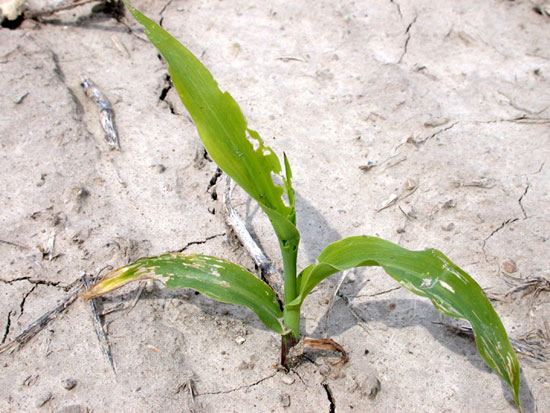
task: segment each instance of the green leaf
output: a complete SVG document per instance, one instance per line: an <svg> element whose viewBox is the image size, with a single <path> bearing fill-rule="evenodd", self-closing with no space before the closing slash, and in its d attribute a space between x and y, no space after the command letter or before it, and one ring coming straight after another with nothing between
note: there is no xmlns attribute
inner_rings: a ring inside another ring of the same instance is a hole
<svg viewBox="0 0 550 413"><path fill-rule="evenodd" d="M143 25L147 36L165 59L174 85L181 99L195 122L200 137L210 156L223 171L233 179L253 198L257 201L268 216L279 239L298 248L299 234L295 226L295 215L294 200L289 175L283 176L280 161L272 149L265 145L258 133L248 128L247 123L238 105L229 93L220 90L216 81L204 65L184 46L162 28L125 1L126 5L137 21Z"/></svg>
<svg viewBox="0 0 550 413"><path fill-rule="evenodd" d="M510 387L516 404L520 408L519 393L520 379L518 362L501 321L479 285L465 272L453 263L438 250L411 251L390 242L374 237L350 237L329 245L320 255L316 263L305 268L297 278L299 295L294 301L285 306L285 310L300 307L305 298L320 281L335 273L356 267L367 266L379 266L403 286L418 295L429 298L437 310L448 316L467 320L471 324L478 349L485 362L503 378Z"/></svg>
<svg viewBox="0 0 550 413"><path fill-rule="evenodd" d="M244 306L254 311L265 325L279 334L284 334L283 321L283 315L273 291L268 285L245 269L231 262L209 256L197 254L187 255L180 253L171 253L156 257L142 258L133 263L113 271L108 274L83 294L86 299L97 297L134 281L149 279L159 280L165 284L167 288L191 288L218 301Z"/></svg>

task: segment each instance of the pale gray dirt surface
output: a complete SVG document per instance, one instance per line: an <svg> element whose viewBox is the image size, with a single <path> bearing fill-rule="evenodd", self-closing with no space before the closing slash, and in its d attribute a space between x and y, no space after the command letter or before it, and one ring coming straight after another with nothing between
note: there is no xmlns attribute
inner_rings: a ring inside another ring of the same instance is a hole
<svg viewBox="0 0 550 413"><path fill-rule="evenodd" d="M349 235L378 235L415 250L436 246L472 275L488 293L501 296L519 283L508 277L549 279L550 184L550 19L531 1L438 2L426 1L284 2L175 0L165 3L144 0L134 3L200 56L219 82L239 102L250 124L280 156L284 150L292 163L297 196L298 224L303 234L299 260L302 267L313 261L327 243ZM253 264L241 247L228 241L220 201L224 179L208 189L217 167L205 158L192 123L166 78L167 70L137 24L128 17L119 22L107 15L92 12L92 4L37 21L27 20L16 30L0 30L1 227L0 338L6 343L58 302L83 272L96 276L139 257L183 249L233 260L253 270ZM274 369L279 357L279 341L251 312L188 292L147 288L131 312L117 311L103 317L117 370L116 379L101 351L93 327L89 304L80 299L19 351L0 355L0 411L249 412L410 411L515 412L508 387L482 362L473 341L437 324L443 320L429 303L405 291L380 271L369 269L348 275L336 300L325 332L325 312L338 278L334 277L317 288L304 305L303 334L332 337L349 351L350 361L340 369L331 365L333 354L312 353L288 375ZM523 290L493 303L512 338L534 337L548 347L549 291L543 291L535 298ZM522 401L526 412L550 412L550 364L519 354L522 371ZM113 103L122 151L109 151L99 124L97 110L79 85L83 75L91 78ZM268 255L280 266L275 238L256 206L238 191L234 202ZM105 310L134 299L137 284L99 300ZM397 203L377 212L391 196L398 196ZM76 380L76 387L66 390L66 379ZM54 253L46 251L55 235ZM351 309L365 321L359 324Z"/></svg>

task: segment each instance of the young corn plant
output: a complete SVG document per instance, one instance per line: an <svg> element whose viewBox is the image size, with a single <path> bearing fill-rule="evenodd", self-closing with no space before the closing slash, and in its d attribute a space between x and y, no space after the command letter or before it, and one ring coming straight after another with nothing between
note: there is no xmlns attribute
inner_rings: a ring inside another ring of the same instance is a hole
<svg viewBox="0 0 550 413"><path fill-rule="evenodd" d="M508 384L516 404L520 410L519 390L520 382L519 365L502 323L483 291L471 276L457 266L438 250L411 251L385 240L370 236L353 236L328 245L314 263L297 272L297 257L300 235L296 226L295 199L290 165L285 155L283 167L273 150L265 145L257 132L248 128L247 123L237 103L227 92L222 92L206 67L186 48L157 24L126 3L133 16L142 24L149 39L166 60L176 90L193 119L201 139L210 156L223 171L243 188L259 205L270 220L279 243L284 271L284 305L280 305L274 292L269 285L244 268L234 263L207 255L175 253L140 259L133 263L113 271L85 292L84 298L94 298L134 281L148 279L159 280L168 288L191 288L218 301L249 307L266 326L282 337L281 363L286 366L289 351L300 340L300 313L302 304L310 292L322 281L333 274L357 267L379 266L405 288L420 296L429 298L437 310L447 316L466 320L471 324L479 353L488 365Z"/></svg>

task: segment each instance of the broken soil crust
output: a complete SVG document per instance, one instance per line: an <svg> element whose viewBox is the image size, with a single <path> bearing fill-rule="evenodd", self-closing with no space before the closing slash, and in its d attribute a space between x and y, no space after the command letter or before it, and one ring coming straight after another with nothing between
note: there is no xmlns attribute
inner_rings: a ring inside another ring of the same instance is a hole
<svg viewBox="0 0 550 413"><path fill-rule="evenodd" d="M134 4L187 45L241 105L251 127L281 156L284 149L293 167L298 226L303 234L298 266L311 264L325 245L344 236L363 234L381 236L411 249L438 248L471 274L488 293L500 297L521 286L494 305L512 339L548 346L549 292L529 288L528 279L548 279L550 119L550 19L529 1L439 3L420 1L317 2L315 8L302 3L174 0L165 4L140 0ZM1 136L1 213L0 253L5 267L0 280L0 338L7 343L65 296L81 274L104 275L107 266L119 267L141 256L181 250L219 256L254 270L253 262L237 244L228 244L221 197L225 180L216 178L216 166L204 155L193 125L166 77L167 70L135 22L92 11L92 4L35 21L26 19L17 30L1 29ZM280 341L251 312L186 291L169 291L146 286L132 311L113 311L103 318L117 373L116 380L95 335L89 304L79 299L19 351L2 355L0 410L7 412L74 409L104 411L193 411L400 411L404 405L423 411L516 411L506 385L484 365L472 340L437 324L442 320L430 304L403 290L379 270L365 269L350 274L339 289L326 330L325 315L338 275L319 286L305 302L302 330L309 337L330 337L345 348L350 360L343 367L331 364L339 354L307 352L304 361L288 374L272 369L278 358ZM524 411L550 411L549 364L520 354ZM232 202L277 268L278 246L269 224L245 195L237 190ZM107 95L113 108L122 151L112 151L104 140L97 109L79 84L86 75ZM101 312L134 302L137 284L99 301Z"/></svg>

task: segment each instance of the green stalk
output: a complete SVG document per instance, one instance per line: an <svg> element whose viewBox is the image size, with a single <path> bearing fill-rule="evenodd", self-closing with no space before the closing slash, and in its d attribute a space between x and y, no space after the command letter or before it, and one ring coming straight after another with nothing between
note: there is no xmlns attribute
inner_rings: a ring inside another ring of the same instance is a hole
<svg viewBox="0 0 550 413"><path fill-rule="evenodd" d="M296 274L297 270L297 247L288 244L283 241L280 244L283 261L284 279L284 293L285 305L293 301L297 296ZM287 334L282 336L281 357L281 365L287 367L287 356L290 349L296 345L299 340L300 328L300 308L289 310L285 308L283 314L284 325L291 331Z"/></svg>

